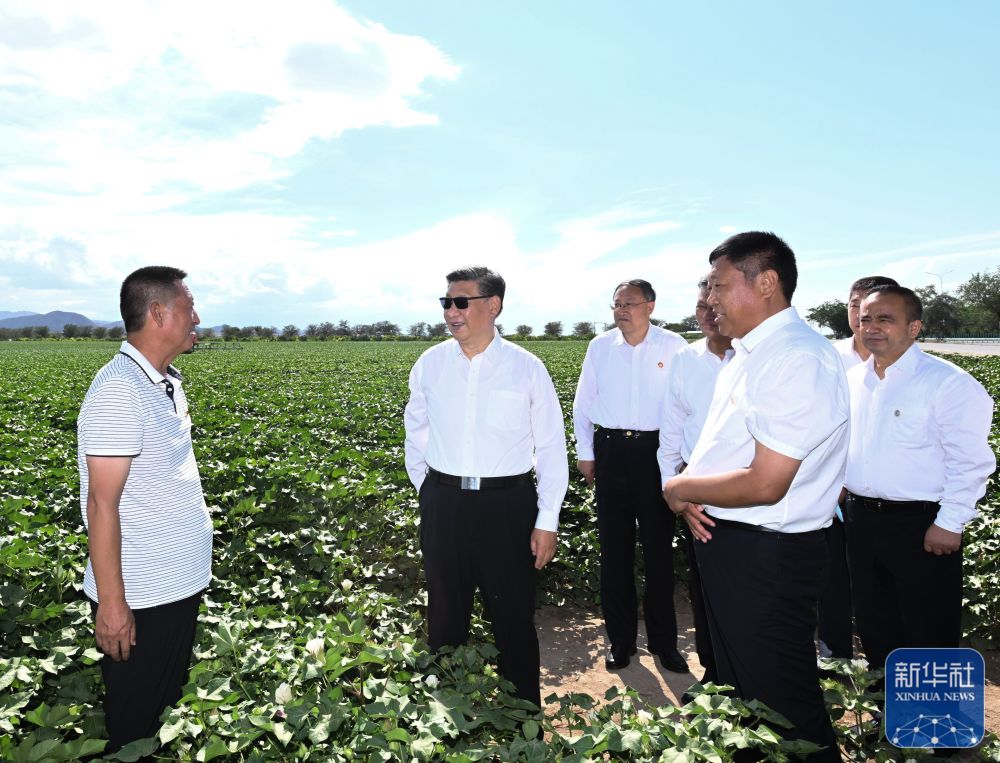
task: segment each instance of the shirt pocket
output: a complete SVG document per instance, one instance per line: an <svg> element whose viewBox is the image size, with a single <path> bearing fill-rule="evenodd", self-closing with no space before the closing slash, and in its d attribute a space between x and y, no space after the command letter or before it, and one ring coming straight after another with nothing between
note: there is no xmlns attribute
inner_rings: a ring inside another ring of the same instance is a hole
<svg viewBox="0 0 1000 763"><path fill-rule="evenodd" d="M924 449L928 444L926 434L931 411L928 406L920 404L904 402L891 407L887 412L888 425L890 429L889 433L894 443L907 448Z"/></svg>
<svg viewBox="0 0 1000 763"><path fill-rule="evenodd" d="M520 428L525 417L527 408L527 398L525 394L519 392L504 390L495 390L490 393L488 398L487 423L492 427L499 430L510 431Z"/></svg>

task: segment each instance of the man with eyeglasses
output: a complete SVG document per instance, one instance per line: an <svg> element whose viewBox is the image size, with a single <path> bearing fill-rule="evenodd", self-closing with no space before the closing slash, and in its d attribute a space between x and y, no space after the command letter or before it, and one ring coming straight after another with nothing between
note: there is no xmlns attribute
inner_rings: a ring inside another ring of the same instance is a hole
<svg viewBox="0 0 1000 763"><path fill-rule="evenodd" d="M405 461L408 474L419 495L421 519L420 538L428 596L428 642L433 650L467 643L475 590L479 589L495 637L500 673L515 685L517 696L541 706L539 648L534 622L536 572L554 558L559 512L569 482L562 412L550 377L540 359L502 338L494 325L503 308L505 282L499 274L481 265L448 273L446 296L440 299L452 338L429 349L415 363L409 377L410 397L405 410Z"/></svg>
<svg viewBox="0 0 1000 763"><path fill-rule="evenodd" d="M614 290L612 308L616 327L594 338L588 346L573 406L579 470L589 485L595 485L601 556L601 589L602 611L610 644L604 667L610 671L627 667L637 650L638 620L634 565L637 523L645 568L643 608L648 648L670 672L687 672L687 662L677 649L677 628L673 597L674 581L672 541L676 520L663 501L657 456L659 419L673 357L688 344L680 335L649 323L657 295L646 280L636 279L620 283Z"/></svg>
<svg viewBox="0 0 1000 763"><path fill-rule="evenodd" d="M182 270L170 267L144 267L127 276L121 287L121 312L127 336L118 354L98 372L86 395L78 420L78 459L83 520L88 532L89 556L84 578L84 592L91 601L97 646L106 655L100 664L105 685L104 710L109 742L105 752L113 752L129 742L156 734L161 712L179 699L187 677L201 595L211 579L212 523L207 512L191 439L191 420L180 372L170 364L179 354L192 350L199 318Z"/></svg>

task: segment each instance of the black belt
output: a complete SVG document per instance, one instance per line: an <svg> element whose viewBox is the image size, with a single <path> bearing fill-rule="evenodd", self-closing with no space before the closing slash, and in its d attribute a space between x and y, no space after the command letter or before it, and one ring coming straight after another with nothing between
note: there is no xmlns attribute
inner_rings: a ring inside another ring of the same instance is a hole
<svg viewBox="0 0 1000 763"><path fill-rule="evenodd" d="M848 492L847 501L853 505L863 508L868 511L877 512L883 512L933 510L937 511L940 507L939 503L927 501L898 501L862 496Z"/></svg>
<svg viewBox="0 0 1000 763"><path fill-rule="evenodd" d="M532 472L528 472L518 475L495 477L470 477L449 475L428 467L427 476L437 482L447 486L458 487L464 490L480 490L504 488L519 485L533 485Z"/></svg>
<svg viewBox="0 0 1000 763"><path fill-rule="evenodd" d="M610 437L618 437L628 439L635 439L658 438L659 433L658 430L646 431L648 430L620 429L615 429L598 426L596 431Z"/></svg>
<svg viewBox="0 0 1000 763"><path fill-rule="evenodd" d="M761 533L778 536L783 536L791 538L805 538L815 535L823 535L823 529L818 530L801 532L785 532L750 523L720 518L713 515L708 515L716 524L750 532Z"/></svg>

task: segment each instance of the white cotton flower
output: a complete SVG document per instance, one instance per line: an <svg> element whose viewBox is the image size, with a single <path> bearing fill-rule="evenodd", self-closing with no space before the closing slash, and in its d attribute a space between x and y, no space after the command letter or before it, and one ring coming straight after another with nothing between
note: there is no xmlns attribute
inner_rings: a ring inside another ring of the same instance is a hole
<svg viewBox="0 0 1000 763"><path fill-rule="evenodd" d="M636 715L636 719L638 724L644 726L648 725L653 719L653 717L651 713L645 710L639 710Z"/></svg>
<svg viewBox="0 0 1000 763"><path fill-rule="evenodd" d="M349 592L353 586L353 582L349 579L344 579L341 583L341 587L345 592Z"/></svg>
<svg viewBox="0 0 1000 763"><path fill-rule="evenodd" d="M321 662L324 658L325 652L325 641L323 637L316 637L308 641L305 646L307 653L314 659Z"/></svg>
<svg viewBox="0 0 1000 763"><path fill-rule="evenodd" d="M293 697L293 693L291 688L288 683L282 683L275 691L275 702L280 705L284 705L291 701Z"/></svg>
<svg viewBox="0 0 1000 763"><path fill-rule="evenodd" d="M439 685L439 681L438 677L434 674L428 674L424 679L425 685L431 689L435 689Z"/></svg>

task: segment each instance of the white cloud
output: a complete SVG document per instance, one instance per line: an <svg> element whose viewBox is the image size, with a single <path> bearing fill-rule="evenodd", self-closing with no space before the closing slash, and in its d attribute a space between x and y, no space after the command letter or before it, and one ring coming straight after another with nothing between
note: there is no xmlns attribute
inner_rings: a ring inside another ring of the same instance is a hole
<svg viewBox="0 0 1000 763"><path fill-rule="evenodd" d="M728 235L736 233L738 229L732 225L724 225L719 227L719 232Z"/></svg>
<svg viewBox="0 0 1000 763"><path fill-rule="evenodd" d="M92 317L114 317L115 291L122 278L134 268L151 263L168 263L186 269L205 325L220 323L298 323L343 319L358 322L387 318L403 323L440 320L436 299L444 290L444 274L459 266L481 263L499 270L509 284L504 321L611 320L607 305L612 288L625 278L649 278L661 293L657 308L661 317L678 317L693 310L693 284L704 268L704 247L665 246L642 252L629 251L630 244L651 247L678 230L677 222L657 218L655 211L617 207L589 218L570 219L556 225L557 241L543 250L526 250L520 245L517 224L495 211L453 217L403 235L365 243L350 243L353 231L330 231L331 237L310 237L317 221L305 216L283 217L241 212L194 216L162 212L129 215L83 239L66 242L50 231L44 237L36 230L10 224L0 228L0 260L6 268L19 267L19 288L8 292L8 309L51 309L85 286ZM39 291L58 275L65 290L59 303L31 301L54 297ZM88 209L73 211L69 204L61 210L68 219L83 226ZM677 310L671 307L674 291L683 299Z"/></svg>
<svg viewBox="0 0 1000 763"><path fill-rule="evenodd" d="M131 1L111 3L7 3L4 8L0 38L0 104L19 115L0 128L0 142L18 154L2 190L6 203L46 188L107 195L117 209L133 210L130 200L143 195L140 206L149 206L149 196L165 207L176 202L177 190L161 196L164 183L195 191L234 189L280 177L286 172L282 161L299 153L311 139L334 139L345 131L376 125L399 127L435 124L438 118L413 106L429 80L453 80L460 70L436 46L420 38L393 33L380 24L356 18L333 3L305 0L281 8L263 3L211 2L140 3Z"/></svg>

